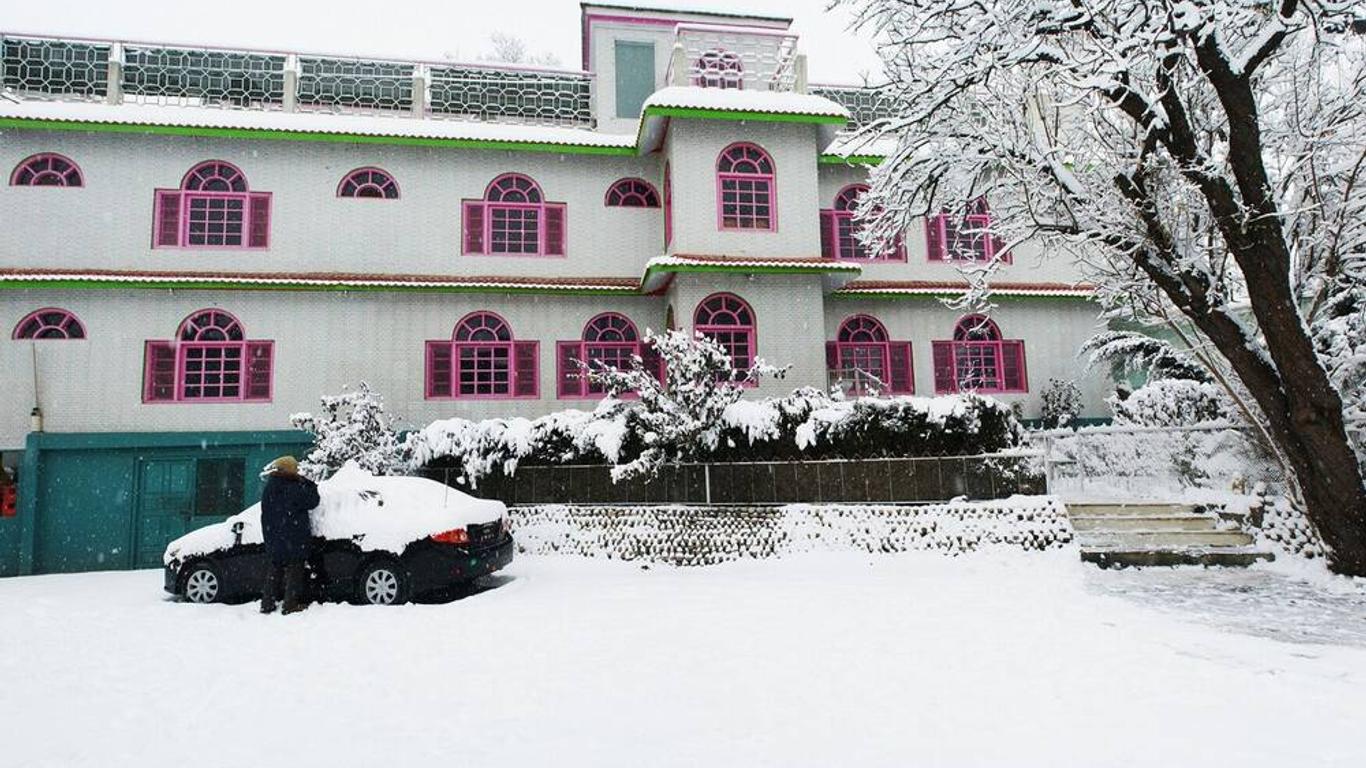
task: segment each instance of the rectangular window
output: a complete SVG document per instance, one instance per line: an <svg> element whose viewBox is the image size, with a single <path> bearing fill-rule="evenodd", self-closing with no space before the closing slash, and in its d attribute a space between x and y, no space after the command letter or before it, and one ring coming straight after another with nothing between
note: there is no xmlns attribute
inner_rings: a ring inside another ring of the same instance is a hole
<svg viewBox="0 0 1366 768"><path fill-rule="evenodd" d="M171 342L147 341L146 346L143 400L149 402L264 402L271 400L273 393L273 341L253 340L244 342Z"/></svg>
<svg viewBox="0 0 1366 768"><path fill-rule="evenodd" d="M153 247L181 247L239 249L243 248L262 249L268 247L269 239L271 194L256 192L196 192L177 190L156 190L153 231Z"/></svg>
<svg viewBox="0 0 1366 768"><path fill-rule="evenodd" d="M895 245L875 255L859 241L858 236L861 226L855 221L853 212L825 209L820 214L822 256L829 259L873 261L906 261L906 250L900 237Z"/></svg>
<svg viewBox="0 0 1366 768"><path fill-rule="evenodd" d="M914 394L914 376L910 341L892 341L888 342L827 342L827 364L831 386L841 386L849 395L862 396L875 392L882 395Z"/></svg>
<svg viewBox="0 0 1366 768"><path fill-rule="evenodd" d="M562 341L557 344L557 394L561 399L600 398L607 393L601 385L590 380L581 371L577 361L586 361L594 371L600 368L599 364L625 371L632 369L632 357L639 355L646 359L641 342L600 342ZM651 364L651 360L645 359L647 367ZM657 358L653 358L655 363L662 362Z"/></svg>
<svg viewBox="0 0 1366 768"><path fill-rule="evenodd" d="M205 458L196 460L195 483L196 487L194 512L195 516L228 516L243 510L244 502L245 459L238 458Z"/></svg>
<svg viewBox="0 0 1366 768"><path fill-rule="evenodd" d="M467 200L462 203L463 230L462 253L486 255L543 256L563 257L565 253L567 206L563 203L504 203Z"/></svg>
<svg viewBox="0 0 1366 768"><path fill-rule="evenodd" d="M767 177L761 178L745 175L732 176L727 174L719 174L721 202L721 229L760 230L772 230L772 179Z"/></svg>
<svg viewBox="0 0 1366 768"><path fill-rule="evenodd" d="M468 399L539 398L538 373L538 341L488 342L453 342L444 340L426 342L426 382L425 393L427 399Z"/></svg>
<svg viewBox="0 0 1366 768"><path fill-rule="evenodd" d="M968 391L990 394L1028 392L1024 344L1022 340L1004 340L1000 341L934 341L933 348L936 393Z"/></svg>
<svg viewBox="0 0 1366 768"><path fill-rule="evenodd" d="M635 119L639 117L645 100L655 91L655 51L653 43L618 40L615 44L615 83L616 117L626 119Z"/></svg>
<svg viewBox="0 0 1366 768"><path fill-rule="evenodd" d="M945 214L927 217L926 224L928 259L934 261L987 261L998 258L1007 263L1011 263L1011 257L1000 238L988 234L986 230L991 226L991 216L974 214L957 219Z"/></svg>

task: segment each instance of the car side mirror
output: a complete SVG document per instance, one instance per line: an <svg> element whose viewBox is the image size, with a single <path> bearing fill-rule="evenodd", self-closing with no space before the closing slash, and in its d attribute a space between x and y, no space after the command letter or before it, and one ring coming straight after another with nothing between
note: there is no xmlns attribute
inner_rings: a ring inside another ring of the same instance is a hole
<svg viewBox="0 0 1366 768"><path fill-rule="evenodd" d="M234 546L237 546L241 544L242 534L244 527L244 522L238 521L232 524L231 530L234 535Z"/></svg>

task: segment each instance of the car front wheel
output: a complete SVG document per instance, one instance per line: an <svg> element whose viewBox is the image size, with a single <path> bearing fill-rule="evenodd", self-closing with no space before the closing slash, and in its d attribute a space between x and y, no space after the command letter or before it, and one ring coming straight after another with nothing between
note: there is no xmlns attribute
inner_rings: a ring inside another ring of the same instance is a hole
<svg viewBox="0 0 1366 768"><path fill-rule="evenodd" d="M407 573L396 561L383 560L371 564L362 571L357 586L357 603L374 605L391 605L405 603L408 599Z"/></svg>
<svg viewBox="0 0 1366 768"><path fill-rule="evenodd" d="M222 582L217 570L208 562L197 562L188 567L185 578L183 594L189 602L204 604L217 602L222 594Z"/></svg>

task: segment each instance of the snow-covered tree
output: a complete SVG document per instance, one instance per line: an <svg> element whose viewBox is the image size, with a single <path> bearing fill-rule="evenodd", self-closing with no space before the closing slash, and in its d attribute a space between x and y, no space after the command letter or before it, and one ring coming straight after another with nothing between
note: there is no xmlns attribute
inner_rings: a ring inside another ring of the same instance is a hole
<svg viewBox="0 0 1366 768"><path fill-rule="evenodd" d="M1041 414L1045 426L1050 428L1069 426L1082 410L1082 398L1081 391L1073 381L1053 378L1048 380L1041 393Z"/></svg>
<svg viewBox="0 0 1366 768"><path fill-rule="evenodd" d="M649 364L639 356L633 357L631 367L623 371L603 365L583 366L583 374L613 397L633 392L639 401L630 412L634 430L641 436L642 451L631 460L613 467L613 480L654 475L664 463L689 460L701 451L714 450L725 426L722 416L728 407L741 399L745 388L757 384L763 376L783 377L785 371L755 357L747 370L737 370L727 350L709 337L675 329L659 334L647 330L645 343L662 364L662 375L653 358Z"/></svg>
<svg viewBox="0 0 1366 768"><path fill-rule="evenodd" d="M363 469L377 475L402 474L407 468L405 447L392 425L392 420L384 409L382 397L362 381L357 388L337 395L321 397L322 410L318 416L307 412L290 415L291 426L314 435L314 448L300 464L301 473L318 481L327 478L349 461L354 461Z"/></svg>
<svg viewBox="0 0 1366 768"><path fill-rule="evenodd" d="M1366 35L1359 3L1340 0L844 0L860 5L862 26L876 36L889 80L886 96L898 113L867 128L866 137L892 137L897 145L874 175L873 190L861 204L873 244L889 242L920 216L945 212L956 217L985 197L994 216L991 233L1005 250L1031 238L1080 259L1110 313L1169 327L1189 338L1233 397L1248 397L1247 414L1292 471L1303 506L1332 551L1328 562L1341 573L1366 574L1366 488L1345 427L1343 396L1309 334L1351 255L1366 252Z"/></svg>
<svg viewBox="0 0 1366 768"><path fill-rule="evenodd" d="M1366 273L1366 258L1355 260L1351 269L1338 279L1333 289L1326 297L1322 311L1316 319L1311 329L1316 346L1333 382L1344 396L1345 414L1349 436L1352 440L1360 462L1366 466L1366 285L1360 277Z"/></svg>

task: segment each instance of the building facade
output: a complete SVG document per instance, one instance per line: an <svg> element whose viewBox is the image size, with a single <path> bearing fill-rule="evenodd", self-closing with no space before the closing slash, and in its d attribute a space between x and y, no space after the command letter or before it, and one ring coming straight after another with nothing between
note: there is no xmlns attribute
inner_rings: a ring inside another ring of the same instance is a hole
<svg viewBox="0 0 1366 768"><path fill-rule="evenodd" d="M409 426L447 417L532 416L567 407L590 407L599 393L572 376L575 359L620 360L637 351L647 329L691 328L722 341L740 365L756 357L791 368L785 380L757 388L758 397L805 385L923 395L974 389L1019 404L1025 417L1038 416L1040 390L1051 377L1079 381L1088 415L1100 416L1108 383L1081 370L1076 348L1095 329L1097 312L1072 265L1027 243L1010 250L972 232L990 217L988 202L965 221L931 218L905 234L903 247L873 254L858 241L854 209L877 155L844 142L848 127L876 113L874 91L811 84L789 19L582 5L583 72L465 65L2 35L6 100L0 100L0 163L11 175L0 193L0 320L11 332L0 343L6 405L0 411L0 450L21 481L18 522L0 519L0 559L12 571L134 566L177 528L146 530L157 509L188 508L185 525L211 521L252 491L255 458L300 439L287 431L289 413L315 408L319 396L365 380ZM126 475L105 522L74 544L63 527L82 515L44 475L44 449L112 454L100 472ZM961 317L940 300L962 292L961 261L1000 260L996 309L989 318Z"/></svg>

